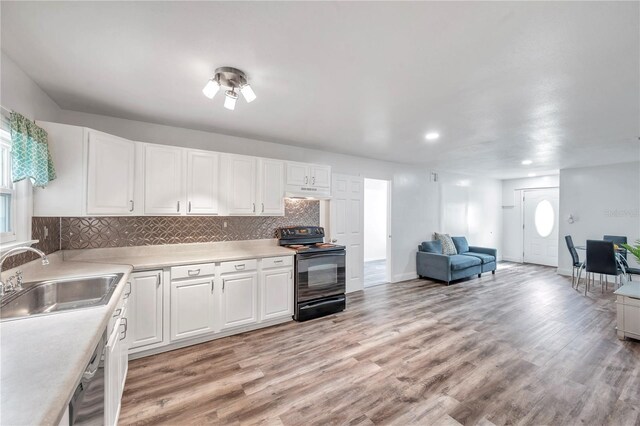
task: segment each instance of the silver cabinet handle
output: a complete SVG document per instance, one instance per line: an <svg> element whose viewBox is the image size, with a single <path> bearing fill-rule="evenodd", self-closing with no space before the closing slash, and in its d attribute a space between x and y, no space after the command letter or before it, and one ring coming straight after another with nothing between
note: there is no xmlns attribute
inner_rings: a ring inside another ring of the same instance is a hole
<svg viewBox="0 0 640 426"><path fill-rule="evenodd" d="M191 276L197 276L199 275L201 270L199 269L195 270L188 270L188 275Z"/></svg>
<svg viewBox="0 0 640 426"><path fill-rule="evenodd" d="M122 308L118 308L114 313L113 317L117 317L121 314L122 310Z"/></svg>
<svg viewBox="0 0 640 426"><path fill-rule="evenodd" d="M279 264L283 263L283 260L281 259L279 260L275 260L274 263Z"/></svg>
<svg viewBox="0 0 640 426"><path fill-rule="evenodd" d="M128 211L133 212L134 210L134 201L132 200L130 200L130 210Z"/></svg>
<svg viewBox="0 0 640 426"><path fill-rule="evenodd" d="M180 212L180 201L177 201L177 212Z"/></svg>
<svg viewBox="0 0 640 426"><path fill-rule="evenodd" d="M255 203L252 203L253 207L253 212L255 213L256 210Z"/></svg>
<svg viewBox="0 0 640 426"><path fill-rule="evenodd" d="M160 286L161 281L160 277L160 273L158 273L157 276L157 284L155 285Z"/></svg>
<svg viewBox="0 0 640 426"><path fill-rule="evenodd" d="M191 212L191 201L189 201L188 204L188 212Z"/></svg>
<svg viewBox="0 0 640 426"><path fill-rule="evenodd" d="M262 204L262 208L261 212L264 213L265 209L264 211L264 203L260 203Z"/></svg>
<svg viewBox="0 0 640 426"><path fill-rule="evenodd" d="M222 291L223 293L225 289L225 280L223 280Z"/></svg>
<svg viewBox="0 0 640 426"><path fill-rule="evenodd" d="M245 264L238 264L240 265L235 265L235 269L238 270L244 270L246 266Z"/></svg>
<svg viewBox="0 0 640 426"><path fill-rule="evenodd" d="M315 185L315 177L316 176L312 177L312 185Z"/></svg>
<svg viewBox="0 0 640 426"><path fill-rule="evenodd" d="M214 285L215 287L214 281L212 278L211 283L211 291L212 295L214 291Z"/></svg>
<svg viewBox="0 0 640 426"><path fill-rule="evenodd" d="M127 282L128 287L129 285L129 290L128 292L124 294L123 298L126 299L128 298L131 293L131 282Z"/></svg>
<svg viewBox="0 0 640 426"><path fill-rule="evenodd" d="M119 326L123 326L124 324L124 329L120 334L120 340L124 340L126 338L128 329L128 323L127 318L122 318L123 323L122 321Z"/></svg>

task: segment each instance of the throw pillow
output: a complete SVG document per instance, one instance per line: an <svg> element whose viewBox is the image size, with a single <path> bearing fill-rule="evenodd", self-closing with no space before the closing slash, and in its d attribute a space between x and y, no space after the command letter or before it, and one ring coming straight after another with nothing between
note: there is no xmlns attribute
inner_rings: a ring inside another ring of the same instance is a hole
<svg viewBox="0 0 640 426"><path fill-rule="evenodd" d="M463 237L452 237L453 242L456 248L458 254L461 254L469 252L469 246L465 236L461 236Z"/></svg>
<svg viewBox="0 0 640 426"><path fill-rule="evenodd" d="M441 242L442 246L442 250L443 254L448 255L453 255L457 254L457 251L452 239L451 239L450 235L446 234L435 233L435 238Z"/></svg>

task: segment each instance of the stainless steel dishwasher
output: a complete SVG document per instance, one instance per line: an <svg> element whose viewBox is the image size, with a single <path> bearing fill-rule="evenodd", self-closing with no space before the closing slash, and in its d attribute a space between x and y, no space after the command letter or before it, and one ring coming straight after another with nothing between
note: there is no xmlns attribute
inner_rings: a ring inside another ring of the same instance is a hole
<svg viewBox="0 0 640 426"><path fill-rule="evenodd" d="M94 351L89 362L75 391L69 404L69 413L70 425L103 425L105 416L105 364L104 366L106 341L107 336L105 331Z"/></svg>

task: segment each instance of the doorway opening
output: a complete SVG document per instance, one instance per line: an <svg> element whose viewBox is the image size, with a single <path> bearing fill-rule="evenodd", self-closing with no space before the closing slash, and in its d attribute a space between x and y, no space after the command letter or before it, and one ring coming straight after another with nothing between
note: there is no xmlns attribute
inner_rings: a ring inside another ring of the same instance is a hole
<svg viewBox="0 0 640 426"><path fill-rule="evenodd" d="M369 287L390 282L390 217L390 182L385 180L371 179L364 179L364 287Z"/></svg>

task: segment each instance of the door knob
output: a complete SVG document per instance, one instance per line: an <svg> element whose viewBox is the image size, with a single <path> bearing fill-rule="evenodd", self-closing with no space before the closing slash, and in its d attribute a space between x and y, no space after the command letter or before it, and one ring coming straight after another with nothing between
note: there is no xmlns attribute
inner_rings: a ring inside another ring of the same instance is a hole
<svg viewBox="0 0 640 426"><path fill-rule="evenodd" d="M335 243L339 240L335 239L331 239L332 244L333 243Z"/></svg>

